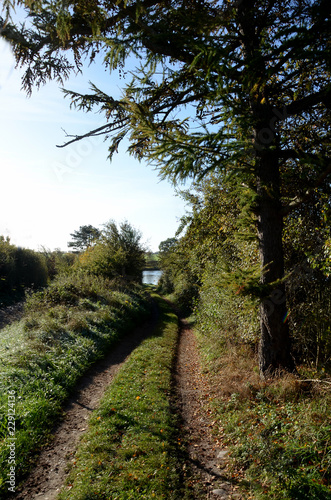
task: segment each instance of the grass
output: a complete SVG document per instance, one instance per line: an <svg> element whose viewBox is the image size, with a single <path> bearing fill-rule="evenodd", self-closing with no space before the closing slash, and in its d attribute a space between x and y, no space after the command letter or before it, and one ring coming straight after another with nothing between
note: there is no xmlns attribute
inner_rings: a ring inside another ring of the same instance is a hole
<svg viewBox="0 0 331 500"><path fill-rule="evenodd" d="M99 408L94 414L90 422L88 431L84 436L72 464L68 483L60 495L60 500L110 499L114 500L141 499L182 499L180 466L178 459L178 445L177 422L171 408L170 400L172 381L172 367L174 359L178 332L177 317L163 300L157 297L160 313L158 324L153 334L134 351L104 395Z"/></svg>
<svg viewBox="0 0 331 500"><path fill-rule="evenodd" d="M241 482L247 498L269 500L331 500L330 484L331 474L331 430L330 407L331 399L330 386L322 383L301 382L296 376L288 374L280 378L263 382L259 380L255 353L247 346L228 342L215 354L215 344L211 337L207 338L197 331L201 351L205 367L214 388L213 409L215 424L214 431L230 450L231 461L228 468L228 475ZM307 372L307 367L299 367L303 379L315 379L326 375Z"/></svg>
<svg viewBox="0 0 331 500"><path fill-rule="evenodd" d="M0 404L1 410L0 433L0 494L2 499L8 492L8 475L11 467L15 468L15 484L31 469L37 453L50 436L50 431L61 415L62 405L79 379L92 363L104 355L118 339L149 314L150 306L148 298L141 288L134 286L126 288L123 284L79 273L74 275L60 277L43 291L32 294L27 300L25 314L22 320L11 324L1 331L0 344ZM11 465L10 445L13 441L11 437L15 437L15 448L14 465ZM15 432L12 426L15 420Z"/></svg>

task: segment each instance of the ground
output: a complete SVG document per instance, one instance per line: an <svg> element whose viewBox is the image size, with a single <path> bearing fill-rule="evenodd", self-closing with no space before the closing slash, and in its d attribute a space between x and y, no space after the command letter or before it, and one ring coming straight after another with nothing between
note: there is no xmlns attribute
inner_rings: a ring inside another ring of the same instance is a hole
<svg viewBox="0 0 331 500"><path fill-rule="evenodd" d="M24 305L24 301L21 301L5 307L1 307L0 310L0 329L4 328L7 324L9 324L13 321L18 320L22 317L23 313Z"/></svg>
<svg viewBox="0 0 331 500"><path fill-rule="evenodd" d="M226 470L228 451L212 433L213 423L210 410L208 408L208 402L211 392L206 377L202 371L195 337L193 332L186 322L182 320L180 331L175 376L175 385L178 403L178 408L182 421L183 437L187 443L188 461L187 479L192 489L194 498L200 499L229 499L238 500L242 498L236 485L229 481Z"/></svg>
<svg viewBox="0 0 331 500"><path fill-rule="evenodd" d="M181 321L177 353L173 376L174 386L174 409L180 414L181 428L181 435L186 446L186 462L184 466L184 476L192 499L241 499L237 485L228 480L226 469L228 451L212 433L213 424L211 414L208 409L209 389L207 380L201 369L199 355L193 331L185 321ZM151 332L157 320L157 310L155 309L151 320L130 334L111 352L82 378L64 411L63 421L53 430L54 440L42 451L34 470L12 498L23 499L54 500L67 477L67 465L73 458L78 440L87 428L87 422L92 411L96 409L105 390L112 381L118 370L130 354ZM14 319L18 319L22 309L18 308L1 316L2 326Z"/></svg>

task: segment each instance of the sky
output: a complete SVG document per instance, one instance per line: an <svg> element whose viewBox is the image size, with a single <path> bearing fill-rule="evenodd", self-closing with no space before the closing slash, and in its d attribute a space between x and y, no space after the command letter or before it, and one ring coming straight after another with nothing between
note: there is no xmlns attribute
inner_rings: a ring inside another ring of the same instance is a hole
<svg viewBox="0 0 331 500"><path fill-rule="evenodd" d="M185 202L176 193L170 182L160 180L156 171L150 166L133 158L122 148L111 163L107 159L107 145L102 138L88 138L64 148L56 147L66 142L65 132L73 135L84 133L103 124L103 117L99 114L80 112L70 108L70 100L64 98L63 93L55 82L49 82L39 90L35 90L29 99L21 88L22 70L15 68L15 62L9 45L0 38L0 235L9 236L12 243L18 246L39 250L43 248L67 250L67 244L71 239L70 234L84 225L91 225L98 228L111 219L119 223L126 220L142 233L142 239L151 251L157 251L160 242L175 235L180 219L186 212ZM89 80L111 95L120 96L120 88L123 82L116 74L110 75L99 63L85 68L82 74L72 76L63 86L67 89L84 92L89 91Z"/></svg>

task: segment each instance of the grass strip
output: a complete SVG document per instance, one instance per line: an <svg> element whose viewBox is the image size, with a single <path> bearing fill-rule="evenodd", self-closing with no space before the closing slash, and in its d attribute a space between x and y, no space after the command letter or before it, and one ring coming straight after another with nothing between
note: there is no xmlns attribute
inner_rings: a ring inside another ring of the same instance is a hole
<svg viewBox="0 0 331 500"><path fill-rule="evenodd" d="M131 285L127 288L122 284L84 274L61 277L46 289L32 295L27 301L25 314L22 320L8 326L0 332L0 497L5 498L13 493L12 484L17 486L19 481L31 469L37 453L46 442L55 423L60 418L62 406L79 379L94 362L99 359L127 332L147 317L150 311L150 300L141 287Z"/></svg>
<svg viewBox="0 0 331 500"><path fill-rule="evenodd" d="M158 324L151 336L135 349L106 392L101 402L99 409L94 412L89 424L89 429L83 438L72 464L68 483L60 495L59 499L66 500L109 499L113 500L136 499L174 499L183 498L180 493L181 486L180 473L176 443L178 439L176 417L171 410L170 398L172 379L171 371L175 354L178 332L178 321L168 304L155 295L160 312Z"/></svg>

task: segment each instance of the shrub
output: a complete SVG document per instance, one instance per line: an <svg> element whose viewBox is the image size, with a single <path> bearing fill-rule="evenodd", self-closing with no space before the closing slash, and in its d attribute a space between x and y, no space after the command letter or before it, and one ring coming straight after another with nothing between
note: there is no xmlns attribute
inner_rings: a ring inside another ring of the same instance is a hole
<svg viewBox="0 0 331 500"><path fill-rule="evenodd" d="M145 250L141 243L141 234L126 221L121 223L118 228L114 221L110 221L104 225L100 238L93 247L89 247L84 253L80 255L77 267L81 267L93 274L103 276L109 278L121 277L130 280L136 281L141 283L142 277L142 272L145 262Z"/></svg>
<svg viewBox="0 0 331 500"><path fill-rule="evenodd" d="M0 292L7 293L26 288L37 288L47 285L48 273L45 257L41 254L32 250L21 248L11 244L9 239L2 236L0 238Z"/></svg>

